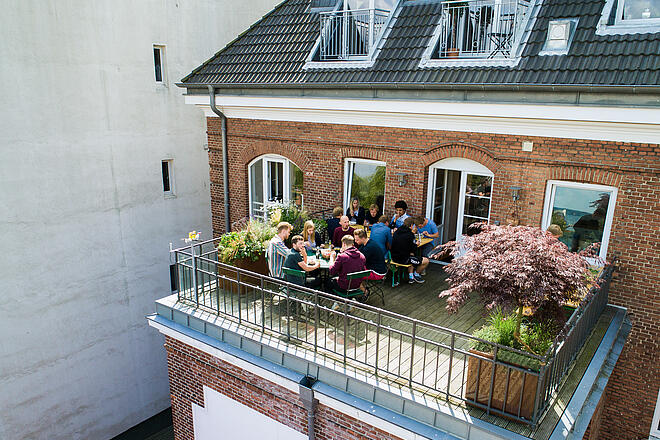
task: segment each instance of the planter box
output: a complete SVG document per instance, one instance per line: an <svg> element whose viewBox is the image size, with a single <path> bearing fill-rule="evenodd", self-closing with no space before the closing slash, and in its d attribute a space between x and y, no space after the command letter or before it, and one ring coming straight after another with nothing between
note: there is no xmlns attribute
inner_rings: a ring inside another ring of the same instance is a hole
<svg viewBox="0 0 660 440"><path fill-rule="evenodd" d="M493 384L493 392L490 407L517 417L520 405L520 417L532 420L538 381L538 376L517 370L508 368L504 365L497 364L495 368L495 376ZM465 392L465 398L468 404L475 403L488 406L491 383L491 378L493 371L493 364L489 361L469 356ZM471 353L493 360L493 354L470 350ZM508 388L507 385L507 374L508 376ZM504 401L506 392L506 403Z"/></svg>
<svg viewBox="0 0 660 440"><path fill-rule="evenodd" d="M233 266L263 275L268 275L268 267L265 255L260 255L260 257L255 261L249 258L238 259L229 264ZM248 276L242 274L240 278L241 283L251 284L255 286L260 286L260 282L259 278ZM224 276L232 280L236 280L236 272L225 269L219 266L217 270L218 275ZM241 294L247 293L248 287L245 286L241 286L239 292ZM231 284L235 290L236 283L231 283ZM228 285L224 288L229 289ZM226 281L225 284L229 284Z"/></svg>

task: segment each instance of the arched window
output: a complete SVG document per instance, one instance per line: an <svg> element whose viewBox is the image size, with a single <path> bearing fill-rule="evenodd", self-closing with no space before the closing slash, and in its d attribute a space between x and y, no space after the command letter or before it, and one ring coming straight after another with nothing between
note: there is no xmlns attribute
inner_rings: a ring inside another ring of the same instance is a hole
<svg viewBox="0 0 660 440"><path fill-rule="evenodd" d="M294 163L282 156L269 154L260 156L249 163L249 216L254 217L265 216L269 202L282 202L286 203L292 201L302 207L303 203L303 173Z"/></svg>
<svg viewBox="0 0 660 440"><path fill-rule="evenodd" d="M427 217L433 220L436 224L440 233L439 242L444 243L454 240L464 234L470 224L480 222L489 222L491 209L493 181L493 173L486 167L475 161L463 158L448 158L437 162L429 167L427 210Z"/></svg>

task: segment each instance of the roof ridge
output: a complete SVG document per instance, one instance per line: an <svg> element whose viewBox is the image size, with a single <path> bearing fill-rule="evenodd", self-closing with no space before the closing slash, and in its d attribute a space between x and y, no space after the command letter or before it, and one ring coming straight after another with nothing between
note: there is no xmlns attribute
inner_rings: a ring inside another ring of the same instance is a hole
<svg viewBox="0 0 660 440"><path fill-rule="evenodd" d="M287 3L294 0L283 0L272 9L255 22L248 28L242 32L232 40L228 43L221 49L179 81L183 83L202 69L208 65L211 61L215 59L224 52L232 46L245 35L259 25L266 19L281 8Z"/></svg>

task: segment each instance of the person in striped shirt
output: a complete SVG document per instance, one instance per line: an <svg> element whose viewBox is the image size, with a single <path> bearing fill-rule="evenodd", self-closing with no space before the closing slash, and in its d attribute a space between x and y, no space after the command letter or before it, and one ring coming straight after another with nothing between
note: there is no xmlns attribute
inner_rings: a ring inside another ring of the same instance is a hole
<svg viewBox="0 0 660 440"><path fill-rule="evenodd" d="M269 272L272 277L279 278L283 278L283 272L282 268L285 260L290 251L287 247L284 242L289 236L293 226L287 222L280 222L277 226L277 233L269 242L266 253L266 257L268 262Z"/></svg>

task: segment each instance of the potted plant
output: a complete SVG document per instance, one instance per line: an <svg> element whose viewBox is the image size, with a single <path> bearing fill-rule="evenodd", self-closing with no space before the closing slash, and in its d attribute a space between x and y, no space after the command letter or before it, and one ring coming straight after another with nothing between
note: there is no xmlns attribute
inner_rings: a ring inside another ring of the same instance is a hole
<svg viewBox="0 0 660 440"><path fill-rule="evenodd" d="M269 241L275 234L275 228L271 227L268 223L255 219L249 221L237 230L225 234L221 237L217 247L218 259L219 262L228 264L257 273L264 275L268 275L268 268L265 256L265 252ZM217 274L226 276L230 278L235 278L236 273L220 267ZM256 278L246 277L242 281L256 285L260 282ZM242 293L245 289L240 289Z"/></svg>
<svg viewBox="0 0 660 440"><path fill-rule="evenodd" d="M447 267L449 288L439 295L447 298L447 309L451 314L466 302L470 293L477 292L491 313L486 324L473 335L478 338L542 357L561 327L562 305L585 296L587 289L587 281L591 278L587 263L582 256L570 252L567 247L549 233L535 227L481 225L481 233L464 238L460 245L466 251ZM495 377L491 384L492 362L469 355L465 394L466 400L486 405L489 398L492 407L517 415L521 393L522 399L521 417L532 417L538 376L498 365L495 369ZM538 372L541 364L536 360L505 349L498 351L497 360ZM493 346L487 343L477 343L471 348L481 357L493 359ZM526 308L536 317L535 321L523 323L523 312ZM491 385L494 392L490 396Z"/></svg>
<svg viewBox="0 0 660 440"><path fill-rule="evenodd" d="M323 219L312 219L308 211L302 209L294 203L273 203L268 206L268 218L270 225L274 227L281 222L287 222L291 224L293 228L289 238L286 243L289 247L291 238L295 235L302 234L304 223L310 219L314 222L316 231L320 233L326 230L327 224Z"/></svg>

